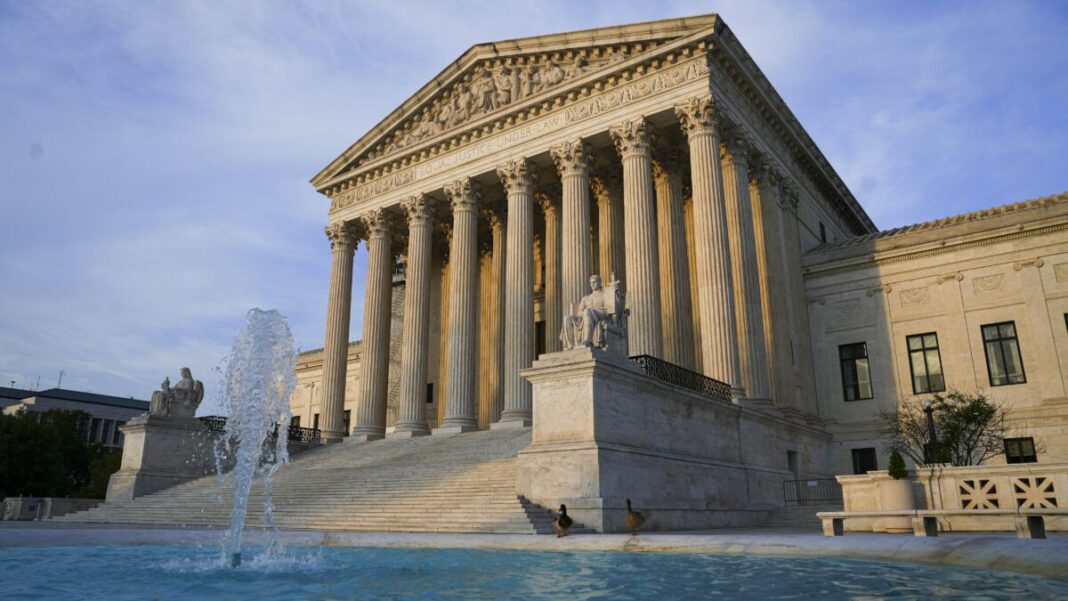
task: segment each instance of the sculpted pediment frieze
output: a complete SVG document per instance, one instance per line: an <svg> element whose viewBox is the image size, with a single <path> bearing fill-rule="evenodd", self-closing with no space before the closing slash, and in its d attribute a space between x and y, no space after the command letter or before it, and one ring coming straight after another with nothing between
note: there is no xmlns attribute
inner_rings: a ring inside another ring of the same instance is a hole
<svg viewBox="0 0 1068 601"><path fill-rule="evenodd" d="M645 42L638 44L628 44L513 56L478 61L469 67L441 92L418 108L342 169L347 170L405 150L458 129L487 115L504 111L512 106L600 70L608 71L614 65L657 46L661 42Z"/></svg>

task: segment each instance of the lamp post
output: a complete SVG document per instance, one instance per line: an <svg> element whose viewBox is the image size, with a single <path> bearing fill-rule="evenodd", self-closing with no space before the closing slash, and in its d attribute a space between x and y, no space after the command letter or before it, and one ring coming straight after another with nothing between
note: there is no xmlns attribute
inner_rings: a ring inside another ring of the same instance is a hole
<svg viewBox="0 0 1068 601"><path fill-rule="evenodd" d="M933 414L934 408L931 400L925 400L923 408L926 415L926 420L928 432L928 442L924 446L924 464L931 465L936 458L935 451L937 444L937 437L935 429Z"/></svg>

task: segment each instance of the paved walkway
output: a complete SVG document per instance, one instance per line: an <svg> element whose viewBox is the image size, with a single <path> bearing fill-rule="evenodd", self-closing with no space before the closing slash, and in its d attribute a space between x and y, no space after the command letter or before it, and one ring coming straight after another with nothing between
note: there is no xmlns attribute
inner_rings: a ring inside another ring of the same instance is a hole
<svg viewBox="0 0 1068 601"><path fill-rule="evenodd" d="M663 533L574 535L559 539L553 536L515 535L337 532L286 530L281 533L282 543L290 545L311 546L411 547L434 548L491 548L515 550L653 552L772 555L779 556L825 556L855 559L911 562L997 569L1068 580L1068 533L1053 533L1047 540L1020 540L1010 533L943 534L935 538L918 538L911 535L870 534L848 534L843 537L827 537L808 531L765 528L761 529L730 529ZM218 539L222 530L123 526L46 522L0 522L0 547L39 545L95 545L202 544ZM262 532L246 530L246 540L253 545L262 536Z"/></svg>

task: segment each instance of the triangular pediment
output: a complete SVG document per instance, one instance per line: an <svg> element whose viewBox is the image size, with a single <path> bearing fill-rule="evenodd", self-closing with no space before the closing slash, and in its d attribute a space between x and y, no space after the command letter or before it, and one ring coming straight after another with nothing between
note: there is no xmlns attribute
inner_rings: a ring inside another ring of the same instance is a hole
<svg viewBox="0 0 1068 601"><path fill-rule="evenodd" d="M616 66L674 40L715 28L717 20L715 14L564 33L475 45L383 120L313 178L312 184L321 187L354 170L411 152L435 140L446 138L499 113L504 113L545 95L550 95L597 72L609 72Z"/></svg>

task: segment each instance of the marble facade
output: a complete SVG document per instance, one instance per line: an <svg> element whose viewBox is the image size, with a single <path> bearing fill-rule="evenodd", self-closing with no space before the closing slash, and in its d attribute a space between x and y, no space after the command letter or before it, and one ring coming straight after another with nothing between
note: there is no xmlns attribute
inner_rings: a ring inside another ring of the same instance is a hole
<svg viewBox="0 0 1068 601"><path fill-rule="evenodd" d="M1068 436L1068 414L1063 376L1068 354L1040 351L1068 346L1059 290L1068 283L1067 252L1068 197L1055 197L1033 211L1006 211L888 234L880 232L721 18L709 15L475 45L317 174L311 183L330 200L328 234L332 263L324 348L298 358L299 383L292 405L303 426L318 425L325 440L460 433L476 429L529 426L537 418L530 380L523 375L543 355L559 352L562 320L587 292L591 274L622 281L627 301L629 355L650 355L727 383L744 415L763 414L827 447L795 475L848 474L851 448L879 445L876 415L910 390L905 335L921 329L944 331L946 373L959 388L983 388L982 343L975 340L978 324L1019 316L1030 383L1003 396L1026 422L1044 412L1056 415L1045 448L1063 454ZM837 345L868 341L877 401L842 402ZM348 343L353 253L361 243L369 254L361 343ZM1025 238L1006 234L1013 226L1036 232ZM940 235L955 241L935 251Z"/></svg>

